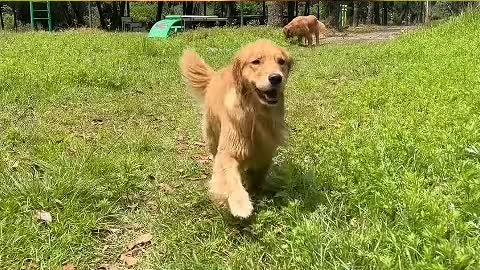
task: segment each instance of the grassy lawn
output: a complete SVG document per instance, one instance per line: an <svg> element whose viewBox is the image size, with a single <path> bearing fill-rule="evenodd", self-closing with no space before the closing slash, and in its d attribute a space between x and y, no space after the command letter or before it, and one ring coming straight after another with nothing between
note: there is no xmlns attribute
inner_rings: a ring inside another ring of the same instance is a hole
<svg viewBox="0 0 480 270"><path fill-rule="evenodd" d="M144 35L91 32L0 34L0 269L60 269L64 263L73 263L80 269L94 269L102 263L120 264L118 258L129 241L144 233L153 234L153 242L138 255L138 269L480 269L480 38L480 17L478 13L458 18L436 27L404 35L392 42L376 44L326 45L312 50L285 43L278 29L256 28L201 30L184 34L166 41L145 42ZM296 61L287 92L287 120L290 131L289 144L278 153L271 177L271 194L256 203L256 216L251 220L239 223L209 202L204 184L210 169L200 137L200 115L197 105L186 90L176 64L183 48L194 47L214 68L225 65L242 45L260 37L267 37L288 48ZM48 225L34 219L36 210L48 211L54 218Z"/></svg>

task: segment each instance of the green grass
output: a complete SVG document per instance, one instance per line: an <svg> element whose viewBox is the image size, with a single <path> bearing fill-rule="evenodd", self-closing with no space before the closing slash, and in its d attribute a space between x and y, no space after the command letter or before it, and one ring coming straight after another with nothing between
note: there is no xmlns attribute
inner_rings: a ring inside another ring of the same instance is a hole
<svg viewBox="0 0 480 270"><path fill-rule="evenodd" d="M59 269L63 263L71 262L83 269L93 269L102 263L116 263L123 248L132 238L146 232L154 234L153 242L140 257L139 269L480 269L480 58L480 13L471 13L436 27L405 35L390 43L322 46L312 50L285 43L278 29L256 28L201 30L184 34L166 41L144 42L144 35L103 33L0 33L0 269L18 269L32 261L41 269ZM208 172L210 167L197 160L206 151L195 143L201 140L199 108L187 92L179 74L177 62L183 48L193 47L215 67L226 65L241 45L265 36L288 48L296 60L287 95L287 120L290 131L289 145L279 151L271 177L273 194L257 202L255 219L238 223L209 202L203 182L195 179ZM51 212L55 220L48 225L38 223L32 216L38 208ZM174 188L173 194L161 186L166 184Z"/></svg>

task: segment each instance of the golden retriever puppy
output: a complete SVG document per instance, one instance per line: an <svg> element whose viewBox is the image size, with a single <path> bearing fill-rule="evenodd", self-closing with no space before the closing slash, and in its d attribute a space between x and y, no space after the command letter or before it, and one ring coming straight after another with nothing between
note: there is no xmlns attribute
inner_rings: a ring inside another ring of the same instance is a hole
<svg viewBox="0 0 480 270"><path fill-rule="evenodd" d="M244 218L248 217L253 211L252 203L248 192L259 187L265 178L270 166L277 147L284 142L286 135L284 116L284 91L292 64L292 59L284 48L278 47L268 40L259 40L243 47L234 59L233 64L220 70L215 71L208 65L193 51L185 51L180 62L182 72L192 90L202 100L203 110L203 136L209 151L214 158L212 176L208 183L210 195L213 200L221 205L228 205L232 215Z"/></svg>
<svg viewBox="0 0 480 270"><path fill-rule="evenodd" d="M313 14L308 16L299 16L295 18L283 28L283 32L286 38L294 37L298 37L299 42L303 45L304 43L304 37L307 42L308 40L308 44L311 48L313 42L312 35L315 35L316 43L318 46L319 42L319 38L321 34L325 38L330 32L323 23L318 20Z"/></svg>

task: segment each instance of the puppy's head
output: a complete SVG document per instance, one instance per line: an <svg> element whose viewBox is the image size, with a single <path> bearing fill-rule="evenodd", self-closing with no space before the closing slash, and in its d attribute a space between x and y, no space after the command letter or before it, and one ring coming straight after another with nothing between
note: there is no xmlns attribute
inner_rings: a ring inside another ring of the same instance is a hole
<svg viewBox="0 0 480 270"><path fill-rule="evenodd" d="M283 32L286 39L287 39L291 37L291 34L290 25L287 25L283 27Z"/></svg>
<svg viewBox="0 0 480 270"><path fill-rule="evenodd" d="M285 49L275 45L270 40L259 40L249 44L242 49L235 59L233 67L233 76L238 88L242 91L252 93L261 104L266 105L273 106L277 105L283 96L283 92L288 78L291 67L293 63L292 59Z"/></svg>

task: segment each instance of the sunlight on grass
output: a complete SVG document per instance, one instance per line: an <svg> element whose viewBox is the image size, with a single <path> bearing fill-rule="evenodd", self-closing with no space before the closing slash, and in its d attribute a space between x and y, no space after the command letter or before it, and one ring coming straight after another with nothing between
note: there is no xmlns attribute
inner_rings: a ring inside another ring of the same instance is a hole
<svg viewBox="0 0 480 270"><path fill-rule="evenodd" d="M153 244L140 257L140 269L475 269L480 267L480 159L478 153L480 138L480 59L479 13L471 13L433 28L407 34L392 42L381 44L327 45L311 49L298 47L283 40L281 32L273 28L207 29L190 32L164 41L146 41L144 35L95 32L37 33L0 33L0 248L0 269L18 269L32 261L42 269L55 269L68 262L78 265L79 269L92 269L103 263L116 263L123 248L132 238L146 232L154 234ZM280 150L270 177L271 195L257 202L255 218L249 222L237 222L209 202L201 176L211 169L200 157L206 153L200 144L200 115L198 106L186 90L176 65L183 48L193 47L215 68L225 66L241 46L260 37L269 38L289 49L296 61L287 94L287 120L290 131L289 145ZM54 219L49 225L38 223L33 217L36 210L50 211Z"/></svg>

